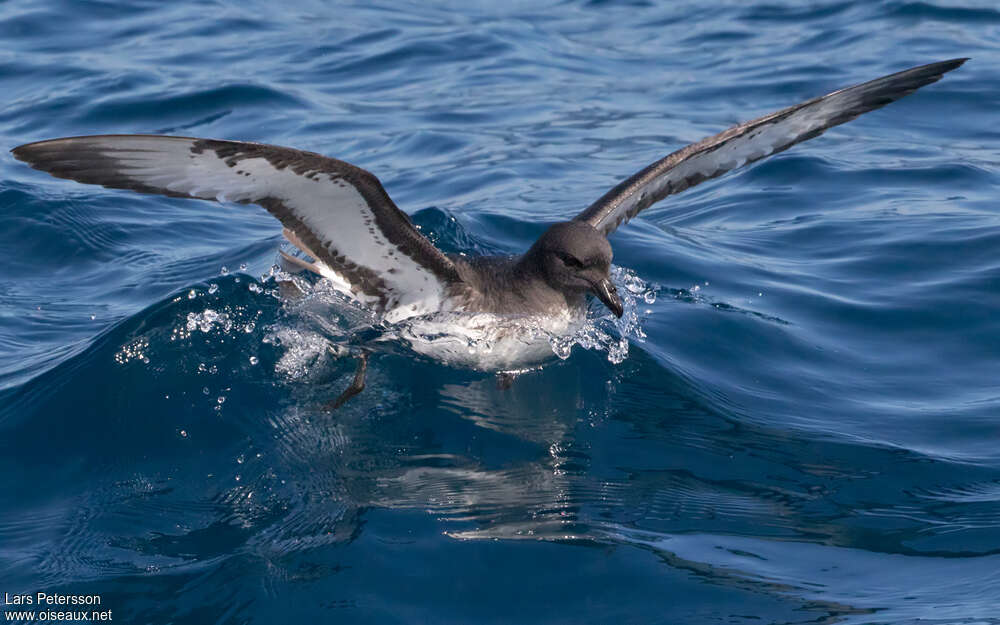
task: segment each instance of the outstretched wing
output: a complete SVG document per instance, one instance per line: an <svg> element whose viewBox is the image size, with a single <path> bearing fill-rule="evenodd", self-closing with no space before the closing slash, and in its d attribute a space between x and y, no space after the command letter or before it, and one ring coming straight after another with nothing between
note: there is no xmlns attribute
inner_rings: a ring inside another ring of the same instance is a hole
<svg viewBox="0 0 1000 625"><path fill-rule="evenodd" d="M736 126L683 148L650 165L618 185L574 218L588 223L608 235L642 210L672 194L678 193L701 182L788 148L802 141L818 136L828 129L897 100L923 86L938 81L943 74L960 66L968 59L962 58L912 68L822 96Z"/></svg>
<svg viewBox="0 0 1000 625"><path fill-rule="evenodd" d="M57 139L23 145L12 150L15 157L55 176L108 187L180 197L259 204L277 217L299 245L348 284L355 297L398 319L437 310L448 286L460 280L454 264L412 225L407 215L397 208L374 175L347 163L310 152L256 143L150 135L100 135Z"/></svg>

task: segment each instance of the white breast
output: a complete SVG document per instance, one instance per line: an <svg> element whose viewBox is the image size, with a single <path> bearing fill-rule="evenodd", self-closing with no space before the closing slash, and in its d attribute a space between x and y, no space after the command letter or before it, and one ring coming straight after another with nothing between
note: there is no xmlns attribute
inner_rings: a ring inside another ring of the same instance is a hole
<svg viewBox="0 0 1000 625"><path fill-rule="evenodd" d="M404 341L412 350L449 365L485 371L507 371L533 367L553 358L552 340L573 332L583 326L586 311L582 310L548 316L508 317L487 313L442 313L411 319L396 325L392 338Z"/></svg>

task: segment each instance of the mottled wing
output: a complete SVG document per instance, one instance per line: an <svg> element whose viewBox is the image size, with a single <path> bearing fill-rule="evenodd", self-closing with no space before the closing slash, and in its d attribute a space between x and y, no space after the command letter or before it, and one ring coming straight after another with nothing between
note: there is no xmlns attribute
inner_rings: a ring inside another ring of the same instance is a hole
<svg viewBox="0 0 1000 625"><path fill-rule="evenodd" d="M314 153L262 144L179 137L140 135L105 135L56 139L24 145L12 150L15 157L55 176L108 187L181 197L258 204L271 212L309 253L348 283L354 296L397 319L437 310L448 286L460 279L452 262L415 229L406 215L396 207L374 175L353 165Z"/></svg>
<svg viewBox="0 0 1000 625"><path fill-rule="evenodd" d="M588 223L608 235L642 210L672 194L678 193L701 182L783 150L821 134L826 130L906 96L921 87L939 80L943 74L960 66L967 60L963 58L935 63L909 69L819 97L734 127L681 149L650 165L612 189L575 218Z"/></svg>

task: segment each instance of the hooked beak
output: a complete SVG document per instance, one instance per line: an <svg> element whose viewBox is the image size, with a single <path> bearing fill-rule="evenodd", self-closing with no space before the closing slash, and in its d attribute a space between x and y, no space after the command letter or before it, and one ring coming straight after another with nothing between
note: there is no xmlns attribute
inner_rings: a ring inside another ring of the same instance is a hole
<svg viewBox="0 0 1000 625"><path fill-rule="evenodd" d="M609 278L605 278L592 284L592 291L597 298L610 310L614 313L616 317L621 318L623 314L623 307L616 288Z"/></svg>

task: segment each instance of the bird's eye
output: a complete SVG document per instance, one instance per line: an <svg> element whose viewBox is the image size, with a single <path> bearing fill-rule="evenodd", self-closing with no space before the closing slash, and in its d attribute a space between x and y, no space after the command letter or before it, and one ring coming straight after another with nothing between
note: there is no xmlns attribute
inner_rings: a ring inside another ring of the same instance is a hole
<svg viewBox="0 0 1000 625"><path fill-rule="evenodd" d="M564 253L558 253L557 255L564 264L570 267L577 268L583 268L583 263L578 259L568 254Z"/></svg>

